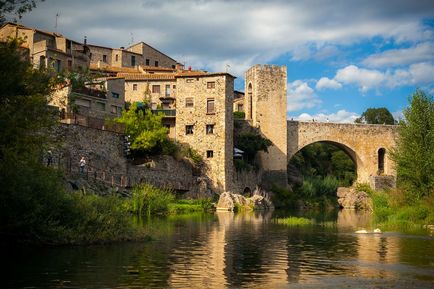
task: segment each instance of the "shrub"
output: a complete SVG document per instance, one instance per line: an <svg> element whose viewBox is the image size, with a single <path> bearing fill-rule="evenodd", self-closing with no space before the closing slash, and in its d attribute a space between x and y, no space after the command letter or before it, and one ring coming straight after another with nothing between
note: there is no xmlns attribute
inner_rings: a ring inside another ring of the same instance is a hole
<svg viewBox="0 0 434 289"><path fill-rule="evenodd" d="M232 114L234 115L234 119L245 119L245 112L236 111Z"/></svg>
<svg viewBox="0 0 434 289"><path fill-rule="evenodd" d="M131 200L130 198L129 203L129 210L135 214L141 216L145 215L149 216L155 214L166 214L169 210L169 204L174 201L175 197L172 191L168 189L160 189L148 184L142 184L133 188Z"/></svg>
<svg viewBox="0 0 434 289"><path fill-rule="evenodd" d="M309 225L313 224L313 221L305 218L299 217L289 217L285 218L277 218L276 221L277 224L281 224L289 226L298 226Z"/></svg>

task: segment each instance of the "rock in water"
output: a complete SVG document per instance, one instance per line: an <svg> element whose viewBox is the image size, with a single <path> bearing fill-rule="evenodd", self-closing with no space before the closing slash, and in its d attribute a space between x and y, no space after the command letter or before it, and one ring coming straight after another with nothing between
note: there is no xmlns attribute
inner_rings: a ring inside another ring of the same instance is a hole
<svg viewBox="0 0 434 289"><path fill-rule="evenodd" d="M372 211L372 201L367 192L359 191L355 188L351 187L339 187L337 190L338 203L341 208L348 209L365 210Z"/></svg>

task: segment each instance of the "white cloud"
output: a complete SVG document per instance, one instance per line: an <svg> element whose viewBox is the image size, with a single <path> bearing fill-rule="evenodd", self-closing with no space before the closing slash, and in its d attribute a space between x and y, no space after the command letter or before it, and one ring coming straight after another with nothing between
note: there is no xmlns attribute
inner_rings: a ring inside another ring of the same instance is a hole
<svg viewBox="0 0 434 289"><path fill-rule="evenodd" d="M328 114L322 113L311 115L307 113L303 113L298 116L294 117L295 120L304 121L310 121L314 120L320 122L324 122L345 123L354 123L355 119L361 116L356 113L352 112L345 111L347 110L340 110L335 113Z"/></svg>
<svg viewBox="0 0 434 289"><path fill-rule="evenodd" d="M363 62L363 64L373 67L387 67L413 64L420 62L430 61L434 60L434 43L430 42L424 42L426 43L421 43L413 47L402 49L393 49L382 52L383 53L374 54L366 58Z"/></svg>
<svg viewBox="0 0 434 289"><path fill-rule="evenodd" d="M334 79L330 79L326 77L322 77L316 84L316 89L320 90L323 89L338 89L342 88L342 84L337 81Z"/></svg>
<svg viewBox="0 0 434 289"><path fill-rule="evenodd" d="M288 112L295 111L308 108L313 108L321 103L321 101L315 93L313 89L309 87L308 83L300 80L297 80L291 83L288 83L287 109Z"/></svg>
<svg viewBox="0 0 434 289"><path fill-rule="evenodd" d="M338 81L345 84L354 84L358 86L363 93L373 88L378 88L386 79L385 74L377 70L371 70L358 67L354 65L350 65L346 67L337 71L335 78Z"/></svg>
<svg viewBox="0 0 434 289"><path fill-rule="evenodd" d="M409 72L411 75L411 79L412 83L417 84L428 84L434 82L434 66L433 64L424 62L425 63L420 63L414 64L409 67Z"/></svg>
<svg viewBox="0 0 434 289"><path fill-rule="evenodd" d="M144 41L180 61L187 60L186 66L191 65L195 68L209 68L222 70L226 64L248 67L257 63L266 63L283 54L301 49L292 56L297 59L308 57L323 59L335 54L339 45L353 45L377 37L394 41L410 41L414 42L432 39L432 28L423 24L422 19L432 17L432 0L405 0L396 2L369 0L357 2L357 13L353 13L355 5L354 1L341 1L332 5L326 1L295 1L273 0L269 1L185 0L180 1L156 0L130 0L126 6L123 1L111 0L57 0L53 1L38 2L37 7L22 19L23 24L50 31L54 30L54 16L59 11L58 32L80 42L86 34L90 43L115 47L126 46L130 44L133 37L135 42ZM233 72L242 77L241 69ZM351 14L350 22L347 18Z"/></svg>

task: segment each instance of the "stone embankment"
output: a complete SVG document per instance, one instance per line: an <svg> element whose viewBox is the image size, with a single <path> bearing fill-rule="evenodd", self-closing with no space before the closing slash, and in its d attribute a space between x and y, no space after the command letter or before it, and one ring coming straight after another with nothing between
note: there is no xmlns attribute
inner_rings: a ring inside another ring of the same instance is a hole
<svg viewBox="0 0 434 289"><path fill-rule="evenodd" d="M254 192L252 197L246 197L242 195L229 192L225 192L221 194L219 200L217 204L217 210L233 211L242 210L266 210L275 209L269 197L268 193L258 188L255 188Z"/></svg>
<svg viewBox="0 0 434 289"><path fill-rule="evenodd" d="M372 199L370 197L367 193L363 191L359 191L353 187L339 187L337 190L338 203L341 208L348 209L363 210L372 211L373 209Z"/></svg>

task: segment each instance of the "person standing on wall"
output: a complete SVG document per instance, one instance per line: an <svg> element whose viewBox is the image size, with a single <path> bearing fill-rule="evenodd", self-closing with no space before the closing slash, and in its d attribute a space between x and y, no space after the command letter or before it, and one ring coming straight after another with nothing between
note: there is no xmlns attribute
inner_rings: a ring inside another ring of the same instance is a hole
<svg viewBox="0 0 434 289"><path fill-rule="evenodd" d="M80 174L84 174L85 171L86 161L84 157L85 156L82 156L80 162L79 161L80 170Z"/></svg>

